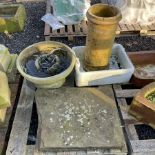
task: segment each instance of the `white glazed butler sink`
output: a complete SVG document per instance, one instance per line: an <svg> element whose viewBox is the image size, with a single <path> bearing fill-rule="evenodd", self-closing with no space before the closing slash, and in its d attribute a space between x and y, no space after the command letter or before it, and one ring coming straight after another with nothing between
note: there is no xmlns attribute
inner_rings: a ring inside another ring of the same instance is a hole
<svg viewBox="0 0 155 155"><path fill-rule="evenodd" d="M114 44L113 46L112 53L112 57L117 57L120 64L121 68L117 67L112 68L98 71L85 71L83 68L83 54L85 47L86 46L80 46L74 47L72 48L75 53L77 58L76 65L76 85L79 86L90 86L101 85L112 84L121 83L125 83L129 81L134 71L134 67L126 53L125 50L122 45L118 44ZM116 61L113 63L117 66L118 66Z"/></svg>

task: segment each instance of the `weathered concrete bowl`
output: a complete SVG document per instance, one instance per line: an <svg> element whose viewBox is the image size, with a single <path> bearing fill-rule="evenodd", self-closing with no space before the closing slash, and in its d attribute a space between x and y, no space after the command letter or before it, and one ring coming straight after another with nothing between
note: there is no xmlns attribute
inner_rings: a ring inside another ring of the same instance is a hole
<svg viewBox="0 0 155 155"><path fill-rule="evenodd" d="M23 50L19 55L17 59L17 68L18 70L24 78L33 83L34 83L37 88L57 88L61 87L64 83L67 76L70 74L74 67L76 59L74 53L73 53L71 48L62 43L51 41L43 41L45 42L40 42L32 45ZM59 74L52 76L43 78L39 77L35 77L28 74L24 72L25 64L26 60L33 54L36 53L36 48L39 52L43 53L47 53L50 52L50 51L55 48L61 48L65 49L70 60L70 66L64 71Z"/></svg>

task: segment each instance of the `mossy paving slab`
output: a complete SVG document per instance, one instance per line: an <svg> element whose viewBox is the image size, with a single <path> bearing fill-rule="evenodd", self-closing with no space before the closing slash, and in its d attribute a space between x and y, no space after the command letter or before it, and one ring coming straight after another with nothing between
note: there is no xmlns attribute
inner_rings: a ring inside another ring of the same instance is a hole
<svg viewBox="0 0 155 155"><path fill-rule="evenodd" d="M75 150L82 149L96 149L94 148L107 149L111 148L113 149L126 150L125 143L119 119L115 101L113 95L112 89L109 85L105 87L95 88L83 88L63 87L58 89L50 90L38 89L36 92L36 100L39 119L39 149L43 151L50 150L62 150L71 149Z"/></svg>

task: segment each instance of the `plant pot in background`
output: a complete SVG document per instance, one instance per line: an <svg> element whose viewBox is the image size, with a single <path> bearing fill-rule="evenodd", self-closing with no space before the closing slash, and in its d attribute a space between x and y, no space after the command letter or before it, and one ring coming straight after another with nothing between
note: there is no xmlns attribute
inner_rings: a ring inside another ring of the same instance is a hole
<svg viewBox="0 0 155 155"><path fill-rule="evenodd" d="M141 89L135 96L130 106L129 113L134 116L140 121L145 123L149 125L155 129L155 103L153 97L152 100L148 99L148 96L153 93L155 93L155 82L153 82L146 86Z"/></svg>
<svg viewBox="0 0 155 155"><path fill-rule="evenodd" d="M143 87L148 84L155 81L155 68L154 70L155 64L155 58L154 60L155 55L155 51L144 51L142 52L128 52L128 55L135 68L135 70L133 75L130 81L133 84L137 87Z"/></svg>
<svg viewBox="0 0 155 155"><path fill-rule="evenodd" d="M118 23L121 19L121 14L118 8L104 4L97 4L90 7L87 12L88 24L88 33L86 41L86 48L84 52L84 66L85 70L101 70L105 68L108 65L109 59L111 55L112 47L114 42L116 29L117 29Z"/></svg>

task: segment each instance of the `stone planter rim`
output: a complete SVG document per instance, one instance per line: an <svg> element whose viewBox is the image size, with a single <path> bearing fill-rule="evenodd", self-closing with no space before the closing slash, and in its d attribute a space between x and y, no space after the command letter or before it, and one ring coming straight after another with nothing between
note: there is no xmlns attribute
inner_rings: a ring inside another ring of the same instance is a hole
<svg viewBox="0 0 155 155"><path fill-rule="evenodd" d="M16 7L16 11L13 17L15 17L19 9L19 8L23 7L23 4L20 3L16 4L5 3L1 3L0 8L5 8L12 7Z"/></svg>
<svg viewBox="0 0 155 155"><path fill-rule="evenodd" d="M43 42L39 42L31 45L25 48L19 55L17 59L16 65L18 70L21 74L24 77L29 81L33 82L31 83L40 84L42 83L49 84L52 82L52 83L65 78L70 74L74 67L75 63L76 60L75 55L71 48L64 44L59 42L51 41L41 41ZM41 44L57 44L61 45L61 46L66 48L68 52L69 52L73 55L71 57L71 62L69 67L64 71L59 74L52 76L43 78L39 77L35 77L28 74L24 72L22 67L21 62L23 54L24 53L26 53L28 49L29 49L36 46L40 45Z"/></svg>
<svg viewBox="0 0 155 155"><path fill-rule="evenodd" d="M94 5L93 5L88 9L86 14L87 18L89 18L90 21L96 24L113 24L117 23L122 19L122 15L120 10L116 7L110 5L99 3ZM95 7L99 7L106 8L106 7L114 10L115 12L116 10L116 15L115 15L111 17L101 17L93 14L92 11Z"/></svg>
<svg viewBox="0 0 155 155"><path fill-rule="evenodd" d="M20 13L20 9L24 7L22 4L20 4L16 5L18 4L14 5L18 7L14 17L17 18L18 16L19 11Z"/></svg>

